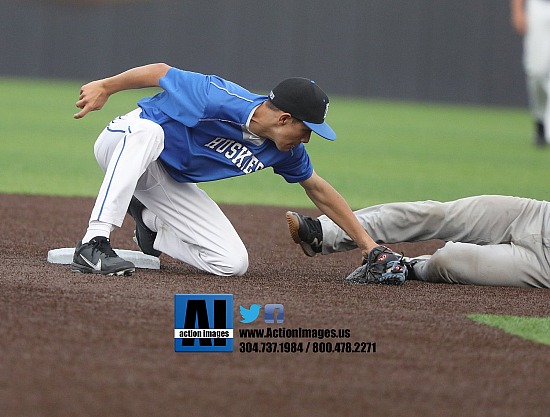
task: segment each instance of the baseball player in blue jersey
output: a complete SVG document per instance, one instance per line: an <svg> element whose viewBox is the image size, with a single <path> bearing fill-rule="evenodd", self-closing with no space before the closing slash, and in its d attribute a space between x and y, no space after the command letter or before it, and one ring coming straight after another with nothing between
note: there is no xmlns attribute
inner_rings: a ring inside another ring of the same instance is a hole
<svg viewBox="0 0 550 417"><path fill-rule="evenodd" d="M248 266L248 254L237 232L218 206L196 183L249 174L270 167L290 183L300 183L316 206L351 236L366 257L376 244L361 226L342 196L315 172L304 146L309 140L312 131L329 140L334 140L337 136L325 121L329 103L328 97L313 81L302 78L290 78L281 82L266 96L254 94L240 86L216 76L185 71L159 63L134 68L112 77L90 82L82 87L76 106L81 110L73 116L79 120L91 111L101 109L111 95L122 90L159 86L163 91L153 97L145 98L138 102L138 108L113 120L98 137L94 147L95 156L105 175L84 236L75 249L72 266L73 271L111 275L131 274L135 269L133 264L117 256L110 246L109 237L113 228L121 226L127 210L136 221L136 241L144 253L156 256L164 253L212 274L235 277L245 273Z"/></svg>

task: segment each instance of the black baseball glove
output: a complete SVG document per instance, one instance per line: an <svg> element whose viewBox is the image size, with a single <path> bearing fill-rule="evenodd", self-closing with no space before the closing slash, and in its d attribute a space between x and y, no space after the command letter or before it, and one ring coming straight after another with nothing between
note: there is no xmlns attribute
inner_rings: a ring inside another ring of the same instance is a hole
<svg viewBox="0 0 550 417"><path fill-rule="evenodd" d="M361 266L346 277L346 281L353 283L372 284L377 283L391 285L400 285L404 283L408 274L408 270L403 261L403 256L399 255L388 248L380 245L371 250Z"/></svg>

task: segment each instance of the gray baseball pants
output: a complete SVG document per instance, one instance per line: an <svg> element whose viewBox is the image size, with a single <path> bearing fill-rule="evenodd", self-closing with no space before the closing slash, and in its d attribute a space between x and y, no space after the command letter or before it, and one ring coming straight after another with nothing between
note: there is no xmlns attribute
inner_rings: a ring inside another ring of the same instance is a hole
<svg viewBox="0 0 550 417"><path fill-rule="evenodd" d="M444 247L436 251L427 261L418 263L414 270L417 278L423 281L483 285L550 288L550 203L531 199L503 196L482 195L446 202L429 201L392 203L365 208L354 212L369 235L379 243L413 242L435 239L446 241ZM341 229L325 216L320 216L323 233L323 254L351 250L357 246Z"/></svg>

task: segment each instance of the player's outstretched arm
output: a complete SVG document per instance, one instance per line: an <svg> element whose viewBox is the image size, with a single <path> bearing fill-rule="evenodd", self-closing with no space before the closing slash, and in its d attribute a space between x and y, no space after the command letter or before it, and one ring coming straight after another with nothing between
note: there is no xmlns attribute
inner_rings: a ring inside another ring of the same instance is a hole
<svg viewBox="0 0 550 417"><path fill-rule="evenodd" d="M363 265L356 269L346 278L348 282L361 283L374 283L400 285L404 283L408 273L407 267L403 261L403 257L395 253L390 249L379 245L371 238L360 224L347 203L339 193L327 182L314 172L312 176L301 184L310 198L322 212L330 218L352 238L360 249L364 259Z"/></svg>
<svg viewBox="0 0 550 417"><path fill-rule="evenodd" d="M100 110L111 95L117 92L125 90L159 86L159 80L164 77L171 67L163 63L157 63L133 68L114 76L90 82L81 87L79 99L76 103L76 107L82 110L73 115L75 119L79 119L83 117L91 111Z"/></svg>
<svg viewBox="0 0 550 417"><path fill-rule="evenodd" d="M356 218L348 204L345 200L329 183L314 172L312 176L307 180L300 183L309 197L318 208L346 232L354 241L361 250L363 257L367 258L368 254L377 244L367 233Z"/></svg>

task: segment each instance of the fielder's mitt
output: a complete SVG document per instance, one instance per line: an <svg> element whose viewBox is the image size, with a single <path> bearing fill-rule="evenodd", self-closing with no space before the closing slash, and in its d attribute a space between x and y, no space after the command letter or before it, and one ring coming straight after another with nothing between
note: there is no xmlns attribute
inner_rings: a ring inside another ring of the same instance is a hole
<svg viewBox="0 0 550 417"><path fill-rule="evenodd" d="M363 264L349 275L345 280L352 283L372 284L377 283L391 285L400 285L404 283L408 274L408 270L402 259L404 258L388 248L384 246L375 246L369 253Z"/></svg>

